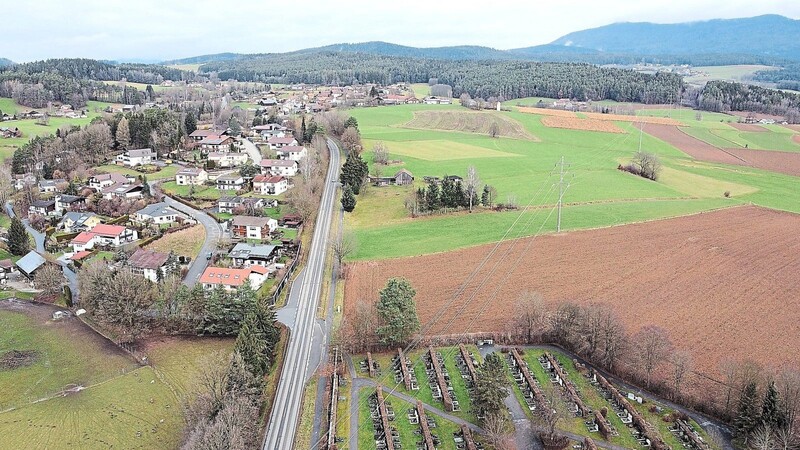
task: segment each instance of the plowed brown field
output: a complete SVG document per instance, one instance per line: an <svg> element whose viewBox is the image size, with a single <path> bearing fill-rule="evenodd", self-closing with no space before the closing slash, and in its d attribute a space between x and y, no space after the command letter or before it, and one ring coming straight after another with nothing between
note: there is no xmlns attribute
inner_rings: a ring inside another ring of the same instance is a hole
<svg viewBox="0 0 800 450"><path fill-rule="evenodd" d="M754 124L736 123L730 123L729 125L738 130L748 132L768 132L769 130L759 125Z"/></svg>
<svg viewBox="0 0 800 450"><path fill-rule="evenodd" d="M752 167L795 176L800 176L800 152L784 152L768 150L758 150L735 148L721 149L698 139L685 133L678 127L663 125L648 124L642 129L647 133L672 145L697 160L711 162Z"/></svg>
<svg viewBox="0 0 800 450"><path fill-rule="evenodd" d="M602 121L594 119L571 118L567 117L546 116L541 119L542 124L548 127L557 128L561 128L585 131L593 131L613 133L627 133L619 127L614 123L607 121Z"/></svg>
<svg viewBox="0 0 800 450"><path fill-rule="evenodd" d="M406 276L415 288L419 315L423 325L430 323L437 314L444 314L429 330L428 335L509 331L514 325L517 298L525 291L539 292L552 304L567 300L585 303L595 302L612 306L631 333L650 323L667 328L678 346L693 351L696 366L707 373L716 373L720 359L749 357L765 364L800 363L800 215L748 206L672 219L602 229L543 236L502 244L461 296L448 305L455 292L493 248L494 244L427 256L355 263L348 270L344 311L348 314L359 300L374 300L389 276Z"/></svg>
<svg viewBox="0 0 800 450"><path fill-rule="evenodd" d="M792 138L796 143L800 143L800 135L795 134L795 135L792 136Z"/></svg>
<svg viewBox="0 0 800 450"><path fill-rule="evenodd" d="M612 114L607 114L588 112L582 112L587 118L604 121L619 121L641 123L649 124L672 125L676 126L681 125L681 122L670 118L643 116ZM556 109L529 107L518 107L519 112L548 116L565 117L574 118L578 115L574 112Z"/></svg>

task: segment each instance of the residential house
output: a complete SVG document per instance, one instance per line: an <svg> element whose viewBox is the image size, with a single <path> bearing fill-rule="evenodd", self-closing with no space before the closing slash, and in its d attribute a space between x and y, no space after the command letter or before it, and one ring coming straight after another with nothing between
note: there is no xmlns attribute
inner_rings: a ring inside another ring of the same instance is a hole
<svg viewBox="0 0 800 450"><path fill-rule="evenodd" d="M28 210L29 214L38 214L44 216L52 215L55 214L55 200L36 200L31 203Z"/></svg>
<svg viewBox="0 0 800 450"><path fill-rule="evenodd" d="M22 137L23 133L20 131L18 127L11 128L9 127L0 127L0 137L7 138L11 138ZM2 120L11 120L9 114L3 114Z"/></svg>
<svg viewBox="0 0 800 450"><path fill-rule="evenodd" d="M102 223L101 218L94 213L90 212L83 212L71 211L64 214L58 226L61 229L68 233L72 233L91 229L96 225Z"/></svg>
<svg viewBox="0 0 800 450"><path fill-rule="evenodd" d="M266 207L272 207L277 206L277 201L254 197L244 197L238 196L234 197L224 196L217 200L217 209L219 213L233 213L235 209L240 207L247 211L254 211L262 209Z"/></svg>
<svg viewBox="0 0 800 450"><path fill-rule="evenodd" d="M138 234L136 230L117 225L97 224L91 230L82 232L70 241L74 252L78 252L94 248L96 245L111 246L116 247L138 240Z"/></svg>
<svg viewBox="0 0 800 450"><path fill-rule="evenodd" d="M289 133L288 129L281 125L273 123L268 124L260 125L252 127L252 132L253 136L261 136L263 140L267 140L272 137L286 137Z"/></svg>
<svg viewBox="0 0 800 450"><path fill-rule="evenodd" d="M280 256L280 246L264 244L252 244L241 242L236 244L230 252L228 256L232 259L234 266L248 266L257 265L266 267L274 263L278 256Z"/></svg>
<svg viewBox="0 0 800 450"><path fill-rule="evenodd" d="M264 195L279 195L287 191L289 187L287 179L282 176L258 175L253 180L253 188L254 192Z"/></svg>
<svg viewBox="0 0 800 450"><path fill-rule="evenodd" d="M230 150L230 146L235 142L233 138L229 136L222 136L210 135L197 142L203 151L227 152Z"/></svg>
<svg viewBox="0 0 800 450"><path fill-rule="evenodd" d="M297 161L290 159L263 159L260 163L262 174L266 175L290 177L297 175L298 171L298 165Z"/></svg>
<svg viewBox="0 0 800 450"><path fill-rule="evenodd" d="M452 103L452 99L446 97L428 96L423 99L424 104L448 104L448 105Z"/></svg>
<svg viewBox="0 0 800 450"><path fill-rule="evenodd" d="M177 185L203 185L208 179L208 172L202 168L185 167L176 172L175 179Z"/></svg>
<svg viewBox="0 0 800 450"><path fill-rule="evenodd" d="M284 147L289 146L297 146L298 142L294 138L290 136L283 137L272 137L267 140L267 142L271 150L278 150Z"/></svg>
<svg viewBox="0 0 800 450"><path fill-rule="evenodd" d="M218 190L229 191L234 191L243 190L245 187L245 181L243 177L237 173L229 173L231 174L222 175L216 179L216 187Z"/></svg>
<svg viewBox="0 0 800 450"><path fill-rule="evenodd" d="M64 194L60 194L55 196L55 208L58 213L62 214L66 211L78 211L84 209L86 202L86 198L80 196Z"/></svg>
<svg viewBox="0 0 800 450"><path fill-rule="evenodd" d="M68 184L67 180L63 179L54 179L50 180L40 180L38 184L40 193L53 193L59 191L59 186L64 186Z"/></svg>
<svg viewBox="0 0 800 450"><path fill-rule="evenodd" d="M154 224L158 225L165 224L171 224L175 222L178 217L184 218L185 216L163 202L148 205L145 207L137 211L134 216L134 221L141 224Z"/></svg>
<svg viewBox="0 0 800 450"><path fill-rule="evenodd" d="M106 174L97 174L88 178L88 186L98 191L102 191L103 189L111 186L117 184L133 183L136 179L133 177L128 177L119 173L110 173Z"/></svg>
<svg viewBox="0 0 800 450"><path fill-rule="evenodd" d="M308 154L307 150L304 146L291 145L285 146L275 151L277 155L280 159L294 160L292 161L299 161Z"/></svg>
<svg viewBox="0 0 800 450"><path fill-rule="evenodd" d="M143 149L137 149L127 150L116 157L116 163L122 165L130 167L135 167L141 165L151 164L157 157L156 153L151 148L145 148Z"/></svg>
<svg viewBox="0 0 800 450"><path fill-rule="evenodd" d="M248 156L246 153L228 152L209 152L207 157L209 162L213 162L216 167L223 168L236 167L244 164L248 161Z"/></svg>
<svg viewBox="0 0 800 450"><path fill-rule="evenodd" d="M274 232L278 225L276 220L268 217L240 216L234 216L231 223L232 225L231 233L234 238L267 240L265 239L269 239L271 233Z"/></svg>
<svg viewBox="0 0 800 450"><path fill-rule="evenodd" d="M227 133L223 130L203 129L204 130L198 129L189 134L189 137L193 140L198 142L210 136L221 136Z"/></svg>
<svg viewBox="0 0 800 450"><path fill-rule="evenodd" d="M37 183L37 177L30 173L24 174L17 174L13 175L14 179L14 186L16 190L21 190L27 186L35 186Z"/></svg>
<svg viewBox="0 0 800 450"><path fill-rule="evenodd" d="M199 279L204 290L212 290L220 287L225 290L230 292L235 291L244 285L244 283L249 282L252 289L257 290L266 281L269 271L264 267L256 265L241 269L231 268L207 267Z"/></svg>
<svg viewBox="0 0 800 450"><path fill-rule="evenodd" d="M147 250L140 248L135 251L127 260L128 267L132 272L140 274L152 282L158 282L161 277L166 274L166 264L170 254Z"/></svg>
<svg viewBox="0 0 800 450"><path fill-rule="evenodd" d="M118 198L129 199L142 198L143 186L141 183L118 183L102 189L103 198L107 199Z"/></svg>
<svg viewBox="0 0 800 450"><path fill-rule="evenodd" d="M45 258L42 255L35 251L31 251L15 263L20 273L32 280L37 270L44 266L47 262Z"/></svg>

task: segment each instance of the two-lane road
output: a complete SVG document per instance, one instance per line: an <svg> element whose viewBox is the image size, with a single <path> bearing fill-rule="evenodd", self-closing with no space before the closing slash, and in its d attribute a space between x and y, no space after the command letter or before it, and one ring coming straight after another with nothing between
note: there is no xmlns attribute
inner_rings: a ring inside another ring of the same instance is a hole
<svg viewBox="0 0 800 450"><path fill-rule="evenodd" d="M330 156L329 168L317 218L306 267L292 287L291 296L297 291L298 301L293 323L287 324L291 331L286 355L268 425L267 435L263 446L264 450L287 450L293 448L305 384L313 368L309 367L312 343L314 339L317 309L324 275L329 232L334 209L336 205L336 191L340 164L339 149L333 141L328 138L328 145Z"/></svg>

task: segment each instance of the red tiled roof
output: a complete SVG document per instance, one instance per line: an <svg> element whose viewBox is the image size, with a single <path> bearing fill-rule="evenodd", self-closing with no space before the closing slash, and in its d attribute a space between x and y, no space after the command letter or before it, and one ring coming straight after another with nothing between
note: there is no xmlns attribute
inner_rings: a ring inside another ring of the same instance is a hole
<svg viewBox="0 0 800 450"><path fill-rule="evenodd" d="M296 161L292 160L284 159L262 159L260 163L261 167L271 167L275 166L290 167L297 165Z"/></svg>
<svg viewBox="0 0 800 450"><path fill-rule="evenodd" d="M292 137L270 137L267 142L273 144L290 144L296 140Z"/></svg>
<svg viewBox="0 0 800 450"><path fill-rule="evenodd" d="M253 266L245 269L211 267L207 267L201 276L198 282L205 284L216 284L232 286L242 286L252 271L263 275L268 273L268 269L258 266Z"/></svg>
<svg viewBox="0 0 800 450"><path fill-rule="evenodd" d="M81 251L76 253L69 258L70 259L74 261L77 261L86 257L92 254L92 252L90 251Z"/></svg>
<svg viewBox="0 0 800 450"><path fill-rule="evenodd" d="M87 231L83 231L85 232L82 232L71 240L72 245L73 244L86 244L90 242L95 236L95 233Z"/></svg>
<svg viewBox="0 0 800 450"><path fill-rule="evenodd" d="M122 234L127 229L123 226L117 225L102 224L98 224L91 229L91 233L106 236L118 236Z"/></svg>
<svg viewBox="0 0 800 450"><path fill-rule="evenodd" d="M133 267L144 269L158 269L164 265L169 257L168 253L159 252L142 249L140 247L134 254L129 257L128 262Z"/></svg>
<svg viewBox="0 0 800 450"><path fill-rule="evenodd" d="M257 175L257 176L253 178L253 182L256 183L261 183L274 184L280 182L284 180L284 176L273 176L261 175Z"/></svg>

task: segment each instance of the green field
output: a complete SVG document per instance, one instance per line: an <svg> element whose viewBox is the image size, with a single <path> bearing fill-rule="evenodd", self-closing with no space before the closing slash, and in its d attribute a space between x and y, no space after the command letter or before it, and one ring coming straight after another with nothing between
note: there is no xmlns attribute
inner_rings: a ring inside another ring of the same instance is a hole
<svg viewBox="0 0 800 450"><path fill-rule="evenodd" d="M217 200L222 196L222 191L218 190L215 186L203 185L194 186L194 197L198 199ZM178 195L184 197L190 197L191 186L181 185L177 185L175 181L167 181L160 185L163 191L168 194Z"/></svg>
<svg viewBox="0 0 800 450"><path fill-rule="evenodd" d="M38 125L34 119L7 121L2 123L2 127L18 127L23 133L23 137L19 138L0 139L0 163L7 158L11 157L16 148L26 143L34 136L54 134L59 127L66 125L78 125L83 126L87 125L96 117L102 114L102 110L111 104L105 102L89 101L84 109L87 111L87 117L74 119L59 117L50 117L48 125ZM4 112L28 111L32 109L17 104L12 99L6 98L0 98L0 109Z"/></svg>
<svg viewBox="0 0 800 450"><path fill-rule="evenodd" d="M686 82L694 84L703 84L709 81L717 80L732 81L740 82L752 78L756 71L767 70L775 70L777 67L762 65L728 65L726 66L705 66L695 67L692 69L701 72L700 74L687 77L684 78Z"/></svg>
<svg viewBox="0 0 800 450"><path fill-rule="evenodd" d="M46 314L30 314L1 310L0 323L4 331L0 338L0 353L10 350L36 350L38 359L31 366L0 371L0 448L45 448L56 449L91 448L178 448L184 423L182 404L184 395L193 392L198 383L197 364L204 354L232 348L232 340L196 339L181 340L176 339L154 344L147 354L152 366L140 366L131 358L71 319L53 323ZM64 389L83 387L65 395L60 394Z"/></svg>
<svg viewBox="0 0 800 450"><path fill-rule="evenodd" d="M358 119L364 142L364 158L372 165L371 147L380 140L386 145L392 159L401 162L380 168L384 175L393 175L402 167L414 173L415 185L383 188L370 187L358 197L358 204L354 212L346 215L346 225L355 232L359 245L351 259L361 260L420 255L498 241L504 236L527 236L555 231L554 207L558 199L554 166L563 155L567 164L569 186L564 195L562 229L570 230L602 227L684 215L748 202L800 213L800 190L796 189L798 178L754 169L697 162L670 145L647 134L640 135L635 123L614 122L628 133L617 134L550 128L543 126L539 115L514 112L503 112L507 119L517 121L542 142L489 137L481 134L403 128L418 111L431 111L435 107L424 105L407 105L398 107L355 109L350 113ZM463 212L412 218L404 204L424 182L424 176L465 175L468 166L475 166L483 184L493 185L498 192L496 203L503 203L512 197L524 210L497 212L479 209L471 213ZM720 146L736 147L736 139L752 148L781 150L800 149L792 140L792 131L781 127L766 127L767 132L741 132L726 123L735 118L724 114L702 113L698 122L695 111L686 109L642 110L641 114L674 118L682 122L687 133ZM659 155L665 167L657 183L619 171L616 165L628 162L639 147L641 138L641 148ZM441 112L461 108L439 106ZM722 198L727 191L732 198Z"/></svg>
<svg viewBox="0 0 800 450"><path fill-rule="evenodd" d="M101 173L120 173L126 175L131 175L135 177L138 177L143 175L147 177L148 181L152 181L170 179L174 179L176 173L180 167L174 164L163 167L159 171L151 173L142 173L127 167L113 164L108 164L99 166L94 169Z"/></svg>

